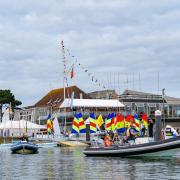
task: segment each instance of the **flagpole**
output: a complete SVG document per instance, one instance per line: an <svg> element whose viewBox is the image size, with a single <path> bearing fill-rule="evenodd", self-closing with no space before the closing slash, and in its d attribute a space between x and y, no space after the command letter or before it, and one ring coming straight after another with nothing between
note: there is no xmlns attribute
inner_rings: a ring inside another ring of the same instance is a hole
<svg viewBox="0 0 180 180"><path fill-rule="evenodd" d="M62 57L64 66L63 75L63 81L64 95L64 100L65 102L66 95L65 88L66 74L66 60L64 48L63 40L61 41L62 49ZM64 134L66 130L66 106L64 109Z"/></svg>

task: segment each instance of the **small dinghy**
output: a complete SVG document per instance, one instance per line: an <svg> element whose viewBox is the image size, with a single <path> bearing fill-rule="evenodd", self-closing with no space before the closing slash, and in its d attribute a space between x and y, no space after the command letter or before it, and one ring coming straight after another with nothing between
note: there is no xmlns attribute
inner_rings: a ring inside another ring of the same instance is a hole
<svg viewBox="0 0 180 180"><path fill-rule="evenodd" d="M38 145L25 141L20 141L17 143L12 145L11 148L12 153L21 154L33 154L38 153Z"/></svg>
<svg viewBox="0 0 180 180"><path fill-rule="evenodd" d="M117 156L121 157L138 156L172 156L176 154L178 152L180 152L180 137L178 137L169 139L163 141L146 143L142 144L126 145L119 146L103 147L91 147L87 148L82 152L87 156L110 156L108 157Z"/></svg>

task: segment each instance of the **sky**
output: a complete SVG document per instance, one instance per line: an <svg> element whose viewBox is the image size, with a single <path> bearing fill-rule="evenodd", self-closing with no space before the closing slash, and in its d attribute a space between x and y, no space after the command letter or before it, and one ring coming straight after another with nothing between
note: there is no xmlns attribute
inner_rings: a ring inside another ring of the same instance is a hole
<svg viewBox="0 0 180 180"><path fill-rule="evenodd" d="M10 89L14 94L17 99L21 100L24 106L33 105L52 89L63 87L63 55L65 55L67 71L71 69L72 64L74 64L74 78L70 79L67 72L67 85L76 85L86 92L109 89L115 89L117 93L121 93L126 89L155 93L161 94L161 90L165 87L165 93L169 96L180 97L180 22L180 0L111 0L49 0L38 1L36 0L7 0L5 1L0 1L0 89ZM61 43L62 39L64 43L64 53L62 53L62 48Z"/></svg>

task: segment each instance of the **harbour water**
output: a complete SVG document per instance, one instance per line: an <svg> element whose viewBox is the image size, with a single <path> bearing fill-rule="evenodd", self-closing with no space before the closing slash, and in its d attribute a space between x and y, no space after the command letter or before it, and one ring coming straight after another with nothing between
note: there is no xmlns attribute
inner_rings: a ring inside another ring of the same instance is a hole
<svg viewBox="0 0 180 180"><path fill-rule="evenodd" d="M82 148L55 147L53 148L40 148L38 154L30 155L25 155L11 154L9 148L4 148L0 150L0 179L15 179L19 180L24 179L28 180L61 179L75 180L82 179L93 179L97 180L110 179L116 180L149 179L180 179L180 153L174 157L165 159L155 158L132 158L123 158L113 157L115 158L107 157L88 157L84 156L82 152Z"/></svg>

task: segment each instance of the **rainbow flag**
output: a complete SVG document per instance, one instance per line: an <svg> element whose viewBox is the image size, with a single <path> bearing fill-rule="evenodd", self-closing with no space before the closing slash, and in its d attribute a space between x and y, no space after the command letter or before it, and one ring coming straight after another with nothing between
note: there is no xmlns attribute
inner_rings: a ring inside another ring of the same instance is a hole
<svg viewBox="0 0 180 180"><path fill-rule="evenodd" d="M115 130L115 126L116 116L113 112L112 114L111 125L111 130L114 131Z"/></svg>
<svg viewBox="0 0 180 180"><path fill-rule="evenodd" d="M118 133L121 134L119 133L124 133L126 129L125 128L124 116L120 114L119 116L117 113L116 118L115 127Z"/></svg>
<svg viewBox="0 0 180 180"><path fill-rule="evenodd" d="M134 120L133 116L129 114L129 115L126 116L125 121L125 127L128 128L130 127L130 124L134 122Z"/></svg>
<svg viewBox="0 0 180 180"><path fill-rule="evenodd" d="M111 114L109 114L105 121L105 129L108 131L112 130L112 123L113 113Z"/></svg>
<svg viewBox="0 0 180 180"><path fill-rule="evenodd" d="M144 124L146 129L148 129L148 118L146 114L144 112L142 116L142 121Z"/></svg>
<svg viewBox="0 0 180 180"><path fill-rule="evenodd" d="M49 114L47 120L47 130L48 134L52 134L53 132L53 121L51 119L51 114Z"/></svg>
<svg viewBox="0 0 180 180"><path fill-rule="evenodd" d="M97 131L96 122L96 118L94 113L90 113L90 133L96 133Z"/></svg>
<svg viewBox="0 0 180 180"><path fill-rule="evenodd" d="M135 130L138 132L140 132L140 122L138 118L138 115L136 114L135 113L134 118Z"/></svg>
<svg viewBox="0 0 180 180"><path fill-rule="evenodd" d="M72 125L71 133L74 134L78 134L79 132L79 115L75 113L75 114Z"/></svg>
<svg viewBox="0 0 180 180"><path fill-rule="evenodd" d="M86 128L82 115L82 113L79 113L78 117L79 121L79 133L86 133Z"/></svg>

